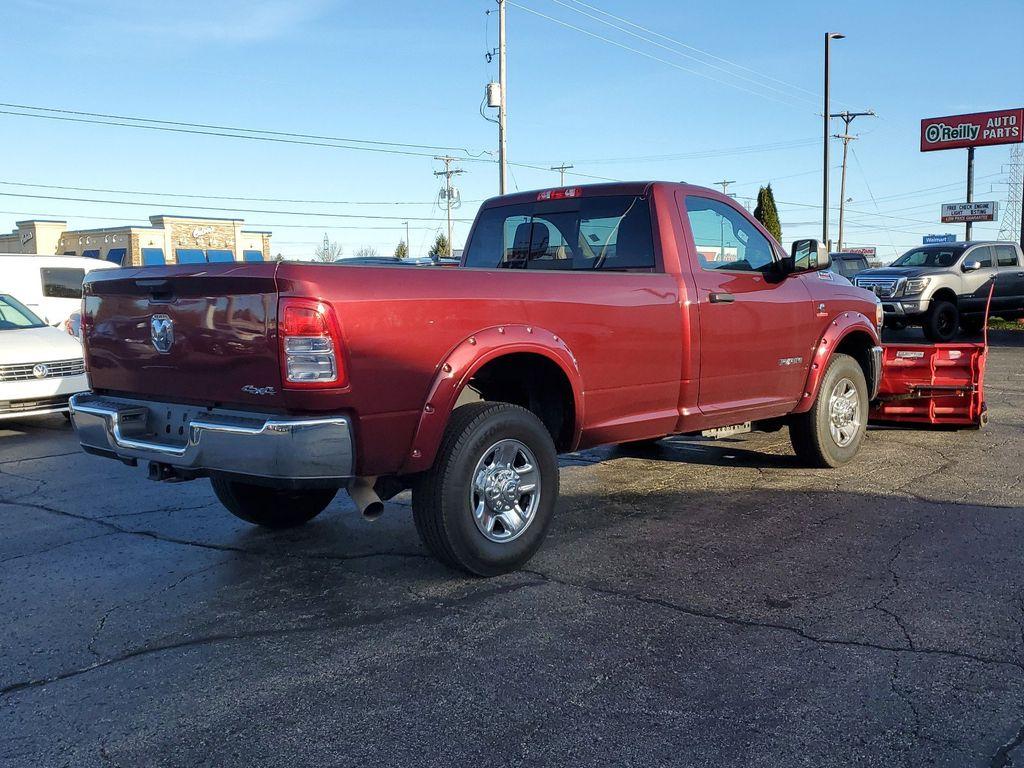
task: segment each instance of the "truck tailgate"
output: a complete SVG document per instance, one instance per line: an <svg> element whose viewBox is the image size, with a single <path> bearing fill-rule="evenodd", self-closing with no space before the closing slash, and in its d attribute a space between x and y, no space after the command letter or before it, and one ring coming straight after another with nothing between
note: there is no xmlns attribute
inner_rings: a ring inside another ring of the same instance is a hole
<svg viewBox="0 0 1024 768"><path fill-rule="evenodd" d="M96 391L209 405L225 404L270 409L280 407L281 389L277 335L277 308L276 263L254 264L208 264L128 270L105 270L92 273L85 284L83 328L91 386Z"/></svg>

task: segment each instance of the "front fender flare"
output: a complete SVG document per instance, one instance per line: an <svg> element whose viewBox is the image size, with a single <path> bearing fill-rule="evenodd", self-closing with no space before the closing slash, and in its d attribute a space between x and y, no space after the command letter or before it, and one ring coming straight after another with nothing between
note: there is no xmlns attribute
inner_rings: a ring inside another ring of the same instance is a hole
<svg viewBox="0 0 1024 768"><path fill-rule="evenodd" d="M579 443L583 420L583 387L577 359L559 335L545 329L523 324L513 324L487 328L467 337L453 348L438 365L421 414L411 445L400 470L402 474L424 471L432 465L451 414L459 397L475 373L490 361L507 354L530 353L541 355L556 363L566 376L572 389L575 410L574 419L573 448Z"/></svg>
<svg viewBox="0 0 1024 768"><path fill-rule="evenodd" d="M844 339L854 332L866 332L875 346L881 345L874 323L863 314L858 312L844 312L833 319L814 348L813 356L801 400L793 412L798 413L808 412L816 400L821 381L833 355ZM872 382L868 382L869 390Z"/></svg>

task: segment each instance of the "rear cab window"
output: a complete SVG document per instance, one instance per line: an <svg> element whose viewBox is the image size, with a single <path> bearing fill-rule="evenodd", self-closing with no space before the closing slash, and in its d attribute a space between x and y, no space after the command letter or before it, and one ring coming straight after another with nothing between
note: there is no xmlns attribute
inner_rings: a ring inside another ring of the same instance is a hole
<svg viewBox="0 0 1024 768"><path fill-rule="evenodd" d="M630 195L613 195L546 200L500 206L480 211L466 250L465 267L583 271L653 271L656 267L649 197Z"/></svg>
<svg viewBox="0 0 1024 768"><path fill-rule="evenodd" d="M43 297L78 299L82 299L82 287L85 275L85 270L81 268L45 268L40 268L41 288Z"/></svg>

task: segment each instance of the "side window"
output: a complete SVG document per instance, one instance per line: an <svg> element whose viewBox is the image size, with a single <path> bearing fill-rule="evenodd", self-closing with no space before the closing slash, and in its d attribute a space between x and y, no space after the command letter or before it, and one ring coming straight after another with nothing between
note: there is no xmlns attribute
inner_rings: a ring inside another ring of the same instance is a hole
<svg viewBox="0 0 1024 768"><path fill-rule="evenodd" d="M965 261L975 260L979 262L982 268L988 268L993 266L991 248L987 246L982 246L970 250L966 256Z"/></svg>
<svg viewBox="0 0 1024 768"><path fill-rule="evenodd" d="M752 272L766 270L773 262L773 250L768 240L741 214L730 206L712 199L688 196L686 200L687 213L697 252L703 269Z"/></svg>
<svg viewBox="0 0 1024 768"><path fill-rule="evenodd" d="M42 293L44 297L80 299L82 295L82 286L85 275L84 269L78 268L40 268Z"/></svg>
<svg viewBox="0 0 1024 768"><path fill-rule="evenodd" d="M999 267L1018 267L1018 260L1016 250L1013 246L1007 245L996 245L994 249Z"/></svg>

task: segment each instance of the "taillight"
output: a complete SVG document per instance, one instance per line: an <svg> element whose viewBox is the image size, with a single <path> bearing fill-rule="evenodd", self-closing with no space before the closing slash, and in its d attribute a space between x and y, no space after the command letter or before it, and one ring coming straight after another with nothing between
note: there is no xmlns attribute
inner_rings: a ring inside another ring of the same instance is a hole
<svg viewBox="0 0 1024 768"><path fill-rule="evenodd" d="M332 307L328 304L317 300L294 298L281 298L279 305L279 331L281 354L282 382L286 388L309 388L342 387L346 382L339 327Z"/></svg>
<svg viewBox="0 0 1024 768"><path fill-rule="evenodd" d="M578 187L565 188L541 191L537 196L537 201L554 200L570 198L577 198L582 196L583 192L582 188Z"/></svg>

